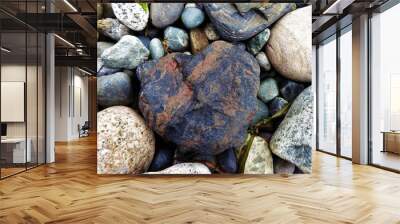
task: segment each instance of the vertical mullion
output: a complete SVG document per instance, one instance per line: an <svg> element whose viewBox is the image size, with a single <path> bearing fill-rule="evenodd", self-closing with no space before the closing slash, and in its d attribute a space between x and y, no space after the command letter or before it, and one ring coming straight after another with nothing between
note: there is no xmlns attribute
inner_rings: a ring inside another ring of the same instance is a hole
<svg viewBox="0 0 400 224"><path fill-rule="evenodd" d="M316 89L315 99L316 101L315 105L316 109L315 108L316 115L315 117L316 121L316 129L315 127L316 134L315 132L316 138L316 149L319 149L319 44L317 44L316 47L316 61L315 59L316 67L315 69L316 75L315 81Z"/></svg>
<svg viewBox="0 0 400 224"><path fill-rule="evenodd" d="M367 137L368 145L368 164L373 164L372 133L372 81L372 65L371 61L372 51L372 26L371 28L372 12L370 11L368 12L367 29L367 44L368 48L367 59L367 67L368 65L367 74L367 93L368 91L367 98L367 109L368 107L367 116L368 122L367 126L368 138Z"/></svg>
<svg viewBox="0 0 400 224"><path fill-rule="evenodd" d="M28 48L28 27L26 23L25 24L25 91L24 95L25 95L24 105L25 109L24 107L25 128L25 170L27 170L27 157L28 159L27 150L28 146L27 137L27 133L28 129L27 128L28 124L27 113L27 90L28 86L27 84L28 78L27 72L28 74ZM27 0L25 2L25 21L27 21Z"/></svg>
<svg viewBox="0 0 400 224"><path fill-rule="evenodd" d="M36 64L36 166L40 165L39 164L39 69L38 71L39 63L39 34L37 29L36 34L36 55L37 59ZM39 13L39 9L38 4L39 6L39 1L37 0L36 3L36 11L37 15Z"/></svg>
<svg viewBox="0 0 400 224"><path fill-rule="evenodd" d="M1 74L2 66L2 53L0 50L0 124L2 124L1 119L1 109L2 111L1 104L1 88L2 72ZM0 179L2 179L2 164L1 160L2 144L0 144ZM2 23L0 23L0 47L2 47Z"/></svg>
<svg viewBox="0 0 400 224"><path fill-rule="evenodd" d="M341 100L341 92L340 88L341 80L341 74L340 53L340 40L341 32L338 27L337 29L336 36L336 152L337 156L341 157L341 110L340 106Z"/></svg>

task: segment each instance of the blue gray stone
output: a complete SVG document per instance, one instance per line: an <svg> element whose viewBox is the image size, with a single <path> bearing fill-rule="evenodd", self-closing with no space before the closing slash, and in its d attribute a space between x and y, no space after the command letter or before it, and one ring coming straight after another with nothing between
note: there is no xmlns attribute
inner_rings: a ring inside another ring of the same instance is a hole
<svg viewBox="0 0 400 224"><path fill-rule="evenodd" d="M122 72L119 72L114 74L103 76L97 77L97 101L99 105L106 107L114 106L119 105L129 105L132 101L132 96L133 92L130 77L126 74Z"/></svg>
<svg viewBox="0 0 400 224"><path fill-rule="evenodd" d="M288 103L286 100L280 97L275 97L274 99L270 101L268 105L269 109L271 115L273 115L278 112L285 107Z"/></svg>
<svg viewBox="0 0 400 224"><path fill-rule="evenodd" d="M187 33L182 29L170 26L164 30L164 40L166 43L167 47L173 51L181 51L185 50L188 46L189 42L189 37Z"/></svg>
<svg viewBox="0 0 400 224"><path fill-rule="evenodd" d="M148 59L150 52L137 37L129 35L125 35L112 47L106 49L101 56L101 58L105 66L111 68L122 68L133 69L143 62Z"/></svg>
<svg viewBox="0 0 400 224"><path fill-rule="evenodd" d="M257 99L257 111L254 117L253 116L252 125L258 124L256 123L258 122L265 118L269 116L269 110L267 106L261 101Z"/></svg>
<svg viewBox="0 0 400 224"><path fill-rule="evenodd" d="M279 95L279 90L278 85L275 79L271 78L264 79L261 83L258 93L258 97L265 103L267 103Z"/></svg>
<svg viewBox="0 0 400 224"><path fill-rule="evenodd" d="M259 85L259 75L260 69L258 63L252 55L236 46L224 41L215 41L201 52L193 56L180 53L171 53L157 60L148 61L137 68L136 73L141 83L141 89L139 103L140 109L148 125L163 138L176 144L181 152L196 155L217 155L228 149L241 146L246 137L248 127L254 115L257 104L256 96Z"/></svg>
<svg viewBox="0 0 400 224"><path fill-rule="evenodd" d="M264 47L268 40L270 35L270 31L268 28L258 34L252 38L247 42L247 50L254 55L261 51L262 48Z"/></svg>
<svg viewBox="0 0 400 224"><path fill-rule="evenodd" d="M137 37L148 50L149 48L151 39L149 37L145 36L137 36Z"/></svg>
<svg viewBox="0 0 400 224"><path fill-rule="evenodd" d="M164 49L161 41L157 38L153 38L150 42L150 46L149 46L151 57L154 59L158 59L164 56Z"/></svg>
<svg viewBox="0 0 400 224"><path fill-rule="evenodd" d="M220 154L217 155L217 159L219 168L224 172L227 173L236 173L238 168L237 160L235 152L233 148L226 150Z"/></svg>
<svg viewBox="0 0 400 224"><path fill-rule="evenodd" d="M181 19L184 25L187 29L192 29L197 27L201 25L203 22L205 18L204 14L202 10L196 7L188 7L184 9L182 15L181 14Z"/></svg>
<svg viewBox="0 0 400 224"><path fill-rule="evenodd" d="M175 150L172 148L166 146L162 146L156 145L155 153L152 161L148 170L149 171L159 171L164 169L173 165L174 159Z"/></svg>
<svg viewBox="0 0 400 224"><path fill-rule="evenodd" d="M101 57L101 56L105 49L112 47L114 44L115 43L105 42L100 41L98 42L97 43L97 56L98 58Z"/></svg>
<svg viewBox="0 0 400 224"><path fill-rule="evenodd" d="M283 159L292 163L304 173L311 173L312 157L312 149L313 117L313 95L311 87L308 87L296 98L284 119L272 136L270 144L270 147L273 153Z"/></svg>
<svg viewBox="0 0 400 224"><path fill-rule="evenodd" d="M304 85L293 81L287 80L282 85L280 89L280 92L283 98L290 102L294 100L304 89L305 88Z"/></svg>
<svg viewBox="0 0 400 224"><path fill-rule="evenodd" d="M151 3L150 7L151 21L153 25L154 26L158 28L163 28L168 26L172 24L179 19L180 16L184 7L184 3Z"/></svg>
<svg viewBox="0 0 400 224"><path fill-rule="evenodd" d="M239 12L233 4L229 3L204 3L203 6L209 18L218 32L220 36L224 39L231 41L239 41L246 40L254 36L260 32L266 29L269 25L264 17L253 10L243 15Z"/></svg>
<svg viewBox="0 0 400 224"><path fill-rule="evenodd" d="M113 74L120 71L122 70L118 68L114 69L116 68L109 68L103 65L103 64L100 58L98 58L97 61L97 76L100 77L98 76L103 76Z"/></svg>
<svg viewBox="0 0 400 224"><path fill-rule="evenodd" d="M277 156L273 156L273 160L274 174L284 174L289 175L294 173L296 166L293 164L285 160L284 160Z"/></svg>

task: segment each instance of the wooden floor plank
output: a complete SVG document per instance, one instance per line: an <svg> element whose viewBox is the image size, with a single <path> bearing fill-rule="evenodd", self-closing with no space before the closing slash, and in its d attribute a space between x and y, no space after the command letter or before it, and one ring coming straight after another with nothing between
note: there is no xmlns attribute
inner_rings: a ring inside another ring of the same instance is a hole
<svg viewBox="0 0 400 224"><path fill-rule="evenodd" d="M96 175L96 137L89 137L75 142L56 144L56 163L40 167L0 181L0 223L152 223L386 223L400 223L400 175L368 166L355 165L348 161L318 152L314 153L313 171L312 175L274 176L224 176L208 178L204 177L159 177L102 176Z"/></svg>

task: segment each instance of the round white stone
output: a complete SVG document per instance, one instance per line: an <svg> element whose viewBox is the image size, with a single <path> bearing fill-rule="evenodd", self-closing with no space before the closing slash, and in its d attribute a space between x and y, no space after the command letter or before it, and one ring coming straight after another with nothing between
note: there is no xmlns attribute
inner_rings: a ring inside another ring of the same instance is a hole
<svg viewBox="0 0 400 224"><path fill-rule="evenodd" d="M113 106L98 112L98 121L97 154L97 170L98 174L139 174L145 172L150 165L154 155L155 149L155 141L153 133L146 125L145 122L141 116L131 108L123 106Z"/></svg>
<svg viewBox="0 0 400 224"><path fill-rule="evenodd" d="M273 27L271 31L271 35L267 44L266 51L269 60L273 67L282 75L289 79L302 82L311 82L311 40L312 36L311 27L311 6L308 7L300 8L287 14L278 21Z"/></svg>

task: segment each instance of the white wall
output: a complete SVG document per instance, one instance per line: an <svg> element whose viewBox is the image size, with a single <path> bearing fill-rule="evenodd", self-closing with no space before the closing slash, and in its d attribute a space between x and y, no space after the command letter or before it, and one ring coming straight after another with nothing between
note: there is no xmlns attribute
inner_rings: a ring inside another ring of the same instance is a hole
<svg viewBox="0 0 400 224"><path fill-rule="evenodd" d="M70 141L79 138L78 125L83 125L88 119L88 78L81 72L78 69L70 67L56 67L56 76L55 107L55 141Z"/></svg>

